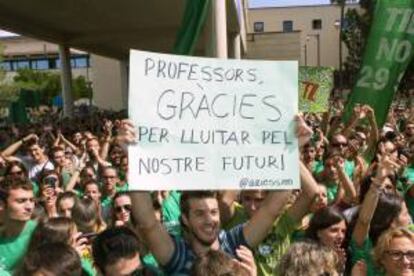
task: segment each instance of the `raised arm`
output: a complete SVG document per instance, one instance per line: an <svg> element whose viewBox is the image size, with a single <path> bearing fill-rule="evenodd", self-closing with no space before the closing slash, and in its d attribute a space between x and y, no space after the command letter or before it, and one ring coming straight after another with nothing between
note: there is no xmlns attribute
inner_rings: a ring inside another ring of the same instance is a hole
<svg viewBox="0 0 414 276"><path fill-rule="evenodd" d="M344 167L344 162L345 162L343 158L336 158L335 165L337 169L341 188L344 190L344 196L349 200L354 203L357 199L357 193L355 187L353 183L346 173Z"/></svg>
<svg viewBox="0 0 414 276"><path fill-rule="evenodd" d="M149 192L139 192L135 191L130 194L133 206L132 210L132 214L137 224L137 229L147 243L149 249L161 265L166 265L170 260L174 252L174 243L167 231L156 218L151 198Z"/></svg>
<svg viewBox="0 0 414 276"><path fill-rule="evenodd" d="M366 195L360 210L358 218L352 236L358 246L363 246L364 240L368 237L370 226L371 221L378 203L380 192L382 188L383 181L396 166L399 166L395 162L391 161L388 156L382 156L375 176L372 180L371 185Z"/></svg>
<svg viewBox="0 0 414 276"><path fill-rule="evenodd" d="M110 144L112 137L112 132L113 126L112 121L108 120L105 120L104 126L103 131L104 129L104 136L102 142L101 150L100 155L101 159L106 160L108 156Z"/></svg>
<svg viewBox="0 0 414 276"><path fill-rule="evenodd" d="M302 219L309 211L310 206L315 196L318 191L318 185L311 173L301 161L300 163L300 167L301 189L301 193L299 197L292 206L288 210L289 217L296 222L300 222Z"/></svg>
<svg viewBox="0 0 414 276"><path fill-rule="evenodd" d="M379 134L378 127L375 116L375 112L374 111L370 106L366 105L365 108L367 115L368 120L371 127L370 132L367 143L368 147L365 153L366 154L371 154L369 153L376 149L375 148L379 139Z"/></svg>
<svg viewBox="0 0 414 276"><path fill-rule="evenodd" d="M224 191L220 191L218 195L218 201L220 213L220 220L222 225L226 225L227 221L228 223L234 215L235 213L235 206L234 204L236 200L238 192L233 190L226 190Z"/></svg>
<svg viewBox="0 0 414 276"><path fill-rule="evenodd" d="M283 212L288 202L291 195L291 190L285 190L281 191L273 191L269 193L262 206L248 222L244 225L243 232L247 243L250 247L254 247L260 244L263 240L268 234L274 222Z"/></svg>
<svg viewBox="0 0 414 276"><path fill-rule="evenodd" d="M32 139L38 139L38 138L36 134L30 134L25 137L12 144L2 151L1 154L3 156L6 158L13 155L23 144Z"/></svg>
<svg viewBox="0 0 414 276"><path fill-rule="evenodd" d="M362 247L366 238L367 238L369 233L370 225L372 219L378 202L379 196L379 190L375 184L371 184L370 188L367 193L360 209L356 224L353 231L352 236L355 242L358 247Z"/></svg>
<svg viewBox="0 0 414 276"><path fill-rule="evenodd" d="M58 137L59 137L62 142L67 146L71 148L75 153L79 153L80 149L77 147L72 143L64 137L64 135L60 133Z"/></svg>

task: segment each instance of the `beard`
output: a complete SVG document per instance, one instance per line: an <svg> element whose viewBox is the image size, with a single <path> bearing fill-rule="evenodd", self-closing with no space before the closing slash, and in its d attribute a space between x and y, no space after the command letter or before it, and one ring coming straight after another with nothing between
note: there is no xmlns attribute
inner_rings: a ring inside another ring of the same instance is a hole
<svg viewBox="0 0 414 276"><path fill-rule="evenodd" d="M197 233L193 230L191 230L191 233L194 238L201 244L204 246L209 247L216 241L218 237L219 231L217 228L215 231L214 239L213 237L211 240L207 240L203 238Z"/></svg>

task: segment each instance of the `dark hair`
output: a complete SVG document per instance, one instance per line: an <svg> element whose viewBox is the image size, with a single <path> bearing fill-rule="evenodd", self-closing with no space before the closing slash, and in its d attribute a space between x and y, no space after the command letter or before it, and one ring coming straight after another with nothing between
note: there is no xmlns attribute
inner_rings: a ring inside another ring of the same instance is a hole
<svg viewBox="0 0 414 276"><path fill-rule="evenodd" d="M41 171L37 178L38 178L39 188L42 188L45 183L43 183L44 180L52 175L56 176L57 180L58 180L58 184L60 184L61 185L56 185L56 187L61 186L62 181L61 176L58 172L54 170L45 169Z"/></svg>
<svg viewBox="0 0 414 276"><path fill-rule="evenodd" d="M229 276L233 276L248 275L247 271L240 268L240 266L236 265L231 256L220 250L209 250L204 254L198 257L193 264L192 271L191 275L198 276L210 275L213 276L220 276L224 275Z"/></svg>
<svg viewBox="0 0 414 276"><path fill-rule="evenodd" d="M360 203L362 203L369 189L372 184L372 179L375 175L376 174L375 172L373 173L368 175L364 177L361 183L360 188L360 192L359 199ZM385 177L388 178L390 180L394 187L396 187L398 179L399 180L400 180L397 174L395 173L391 173Z"/></svg>
<svg viewBox="0 0 414 276"><path fill-rule="evenodd" d="M134 232L127 227L118 227L110 228L102 232L97 236L93 242L92 246L92 250L94 262L97 267L105 274L105 268L106 266L115 264L118 261L123 258L131 258L138 254L139 254L139 242L138 238Z"/></svg>
<svg viewBox="0 0 414 276"><path fill-rule="evenodd" d="M78 199L78 198L74 192L70 191L66 191L62 193L59 193L56 202L56 208L60 213L60 202L66 199L72 199L75 205Z"/></svg>
<svg viewBox="0 0 414 276"><path fill-rule="evenodd" d="M346 221L345 217L334 205L329 207L323 208L317 211L313 216L311 220L308 228L306 231L306 237L310 239L315 241L319 241L318 235L318 231L325 229L342 221Z"/></svg>
<svg viewBox="0 0 414 276"><path fill-rule="evenodd" d="M6 180L2 186L2 196L6 201L7 203L7 199L10 194L10 191L13 190L22 189L28 191L33 191L33 186L29 179L7 179Z"/></svg>
<svg viewBox="0 0 414 276"><path fill-rule="evenodd" d="M31 139L25 143L25 146L27 150L31 147L36 145L43 149L45 149L45 144L39 140L35 139Z"/></svg>
<svg viewBox="0 0 414 276"><path fill-rule="evenodd" d="M12 161L7 163L9 164L6 166L4 174L7 176L8 175L11 173L12 168L17 166L18 167L24 172L25 177L29 176L28 175L27 170L23 164L24 163L22 163L18 161Z"/></svg>
<svg viewBox="0 0 414 276"><path fill-rule="evenodd" d="M82 275L81 261L77 252L70 245L59 242L57 243L49 243L43 244L35 249L29 250L23 262L23 265L20 274L25 276L32 275L41 270L45 270L53 275L66 276L73 276Z"/></svg>
<svg viewBox="0 0 414 276"><path fill-rule="evenodd" d="M121 192L117 192L114 196L112 200L112 206L113 208L115 204L115 200L120 197L125 196L129 197L130 199L130 195L129 192L125 191L119 191Z"/></svg>
<svg viewBox="0 0 414 276"><path fill-rule="evenodd" d="M373 217L371 221L369 235L374 245L375 245L380 235L390 227L394 219L399 216L400 212L401 212L402 208L403 199L399 195L393 194L385 194L381 193Z"/></svg>
<svg viewBox="0 0 414 276"><path fill-rule="evenodd" d="M64 217L54 217L56 218L51 218L45 221L41 221L35 230L31 239L29 246L29 250L35 249L42 245L46 243L54 243L59 242L69 244L71 240L71 236L76 229L76 225L70 218Z"/></svg>
<svg viewBox="0 0 414 276"><path fill-rule="evenodd" d="M183 191L181 197L180 202L180 206L181 214L188 216L189 212L189 201L192 199L198 199L212 198L216 198L216 192L208 191Z"/></svg>
<svg viewBox="0 0 414 276"><path fill-rule="evenodd" d="M76 201L72 209L72 218L76 224L80 232L87 233L94 232L98 232L104 228L105 224L101 216L99 208L95 202L95 201L89 198L83 198Z"/></svg>
<svg viewBox="0 0 414 276"><path fill-rule="evenodd" d="M104 172L108 170L112 170L115 171L117 177L119 177L118 169L116 167L112 166L105 166L107 167L103 167L101 170L101 176L102 176Z"/></svg>

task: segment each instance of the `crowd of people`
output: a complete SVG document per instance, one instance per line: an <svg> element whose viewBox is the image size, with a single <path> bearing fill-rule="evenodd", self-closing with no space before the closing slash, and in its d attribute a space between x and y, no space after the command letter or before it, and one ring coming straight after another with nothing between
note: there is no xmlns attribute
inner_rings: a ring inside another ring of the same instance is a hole
<svg viewBox="0 0 414 276"><path fill-rule="evenodd" d="M297 116L297 132L300 148L300 171L301 189L280 191L256 190L226 191L161 191L145 192L129 191L128 166L127 144L134 142L135 129L122 113L100 112L70 119L61 119L54 113L37 114L30 124L22 126L5 125L0 132L0 275L233 275L290 275L340 275L365 276L388 275L393 276L414 275L414 228L412 221L414 214L414 111L408 106L392 105L385 125L378 129L374 111L369 105L356 105L348 122L341 122L344 107L342 100L333 98L326 113L306 113Z"/></svg>

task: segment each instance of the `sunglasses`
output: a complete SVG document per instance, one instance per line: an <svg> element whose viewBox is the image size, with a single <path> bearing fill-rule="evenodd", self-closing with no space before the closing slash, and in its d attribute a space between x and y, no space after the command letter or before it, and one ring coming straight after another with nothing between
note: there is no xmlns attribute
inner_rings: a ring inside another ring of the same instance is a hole
<svg viewBox="0 0 414 276"><path fill-rule="evenodd" d="M18 170L20 171L9 172L9 176L10 175L20 176L23 175L23 171L22 170Z"/></svg>
<svg viewBox="0 0 414 276"><path fill-rule="evenodd" d="M49 185L50 186L55 187L57 182L58 182L58 179L54 177L48 177L43 180L43 181L45 185Z"/></svg>
<svg viewBox="0 0 414 276"><path fill-rule="evenodd" d="M118 206L117 206L114 208L116 212L116 213L120 213L124 210L128 212L131 212L132 208L133 207L129 204L124 205Z"/></svg>
<svg viewBox="0 0 414 276"><path fill-rule="evenodd" d="M331 145L334 147L344 147L348 146L348 142L341 142L339 143L332 143Z"/></svg>

